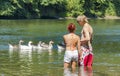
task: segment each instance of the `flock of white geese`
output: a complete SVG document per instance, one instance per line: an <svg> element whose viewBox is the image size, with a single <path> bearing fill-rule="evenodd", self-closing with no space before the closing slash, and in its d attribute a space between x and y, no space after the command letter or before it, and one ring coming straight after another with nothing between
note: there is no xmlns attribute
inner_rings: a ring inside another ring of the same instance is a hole
<svg viewBox="0 0 120 76"><path fill-rule="evenodd" d="M13 49L26 50L38 50L36 49L41 50L49 50L53 49L53 44L54 42L52 40L48 42L50 43L46 44L45 42L39 41L37 45L32 45L33 42L31 41L28 42L28 45L24 45L23 42L25 41L21 40L20 39L19 44L15 45L13 45L9 43L8 46L9 44L9 49L15 50ZM64 50L65 49L65 45L63 44L57 44L58 51L59 50Z"/></svg>

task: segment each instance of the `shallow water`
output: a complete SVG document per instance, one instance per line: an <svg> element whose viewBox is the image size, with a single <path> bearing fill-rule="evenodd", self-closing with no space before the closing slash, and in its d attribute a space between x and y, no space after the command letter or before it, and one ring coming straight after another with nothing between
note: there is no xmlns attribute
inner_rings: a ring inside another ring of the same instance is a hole
<svg viewBox="0 0 120 76"><path fill-rule="evenodd" d="M63 70L63 61L64 51L58 50L56 45L61 42L62 42L62 36L67 33L66 26L70 23L72 22L76 24L77 26L76 34L80 34L81 27L79 27L75 20L38 20L34 19L32 20L0 20L0 75L3 76L64 76L65 70ZM120 42L120 24L119 22L120 20L106 20L102 19L100 20L94 19L90 19L92 20L89 20L94 30L93 50L94 54L94 61L92 71L88 73L87 74L86 76L88 76L89 73L90 75L91 76L120 76L120 50L120 46L119 48ZM54 42L53 46L55 47L51 50L33 50L35 51L27 50L28 51L22 50L9 50L8 45L8 43L14 44L18 44L19 40L21 40L21 39L25 41L24 44L26 45L30 40L34 42L32 43L36 46L39 41L43 41L47 43L51 40L55 41ZM76 71L77 76L78 76L78 73L81 76L85 76L86 71L87 70L82 69L82 72L78 71ZM68 72L67 70L66 75L68 76L72 75L69 70Z"/></svg>

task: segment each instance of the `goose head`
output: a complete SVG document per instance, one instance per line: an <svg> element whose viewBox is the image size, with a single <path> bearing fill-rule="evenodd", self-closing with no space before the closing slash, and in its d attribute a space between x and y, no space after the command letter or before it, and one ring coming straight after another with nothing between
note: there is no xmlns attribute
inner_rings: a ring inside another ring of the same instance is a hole
<svg viewBox="0 0 120 76"><path fill-rule="evenodd" d="M51 40L50 42L49 40L49 45L48 49L52 49L53 47L53 45L51 44L55 43Z"/></svg>
<svg viewBox="0 0 120 76"><path fill-rule="evenodd" d="M25 41L21 40L20 40L19 43L20 46L21 44L22 43Z"/></svg>
<svg viewBox="0 0 120 76"><path fill-rule="evenodd" d="M52 41L53 40L49 41L49 45L55 43Z"/></svg>

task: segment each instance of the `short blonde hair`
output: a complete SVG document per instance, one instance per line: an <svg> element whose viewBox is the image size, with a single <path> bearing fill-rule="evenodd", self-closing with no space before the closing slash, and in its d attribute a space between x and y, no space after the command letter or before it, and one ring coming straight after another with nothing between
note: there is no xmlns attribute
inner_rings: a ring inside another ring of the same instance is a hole
<svg viewBox="0 0 120 76"><path fill-rule="evenodd" d="M79 16L75 19L79 22L79 21L86 22L88 23L88 20L86 16L84 14L83 16Z"/></svg>

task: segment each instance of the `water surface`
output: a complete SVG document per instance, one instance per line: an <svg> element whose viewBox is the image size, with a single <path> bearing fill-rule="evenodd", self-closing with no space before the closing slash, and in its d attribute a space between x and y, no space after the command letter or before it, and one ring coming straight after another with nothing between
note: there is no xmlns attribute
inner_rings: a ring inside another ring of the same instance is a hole
<svg viewBox="0 0 120 76"><path fill-rule="evenodd" d="M3 76L64 76L63 63L63 61L64 51L62 51L58 50L56 45L61 42L62 42L62 36L67 33L66 27L68 24L72 22L76 24L77 28L75 33L80 35L81 26L80 28L78 24L77 24L75 20L46 20L48 19L38 20L35 19L31 20L0 20L0 75ZM120 20L105 20L103 19L99 20L95 19L89 19L90 23L92 26L94 30L93 50L94 54L94 60L92 72L90 72L90 75L93 76L120 76L120 57L120 30L120 24L119 22ZM21 40L21 39L25 41L24 44L27 45L28 41L33 41L33 44L36 45L39 41L43 41L47 43L51 40L55 41L54 42L53 46L55 47L51 50L36 50L32 51L30 50L26 51L20 50L9 50L8 45L8 43L14 44L18 44L19 40ZM80 72L81 74L81 76L85 73L85 70L83 68L82 72L76 71L77 76ZM70 71L67 71L68 75L71 75Z"/></svg>

